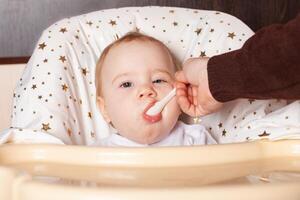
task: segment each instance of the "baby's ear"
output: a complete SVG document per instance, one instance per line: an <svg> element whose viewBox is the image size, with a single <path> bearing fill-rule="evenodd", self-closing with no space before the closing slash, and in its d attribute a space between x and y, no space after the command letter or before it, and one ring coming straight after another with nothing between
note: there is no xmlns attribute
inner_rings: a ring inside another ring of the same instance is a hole
<svg viewBox="0 0 300 200"><path fill-rule="evenodd" d="M97 105L100 110L101 113L104 119L107 123L110 123L111 121L109 116L106 110L104 99L101 97L97 97Z"/></svg>

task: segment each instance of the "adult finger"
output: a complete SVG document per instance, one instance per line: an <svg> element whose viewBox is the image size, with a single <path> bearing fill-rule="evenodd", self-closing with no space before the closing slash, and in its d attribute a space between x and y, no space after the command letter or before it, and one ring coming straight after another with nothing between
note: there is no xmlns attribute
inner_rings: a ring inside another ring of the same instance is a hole
<svg viewBox="0 0 300 200"><path fill-rule="evenodd" d="M175 79L180 82L187 83L188 83L188 82L185 76L183 71L179 71L175 73Z"/></svg>

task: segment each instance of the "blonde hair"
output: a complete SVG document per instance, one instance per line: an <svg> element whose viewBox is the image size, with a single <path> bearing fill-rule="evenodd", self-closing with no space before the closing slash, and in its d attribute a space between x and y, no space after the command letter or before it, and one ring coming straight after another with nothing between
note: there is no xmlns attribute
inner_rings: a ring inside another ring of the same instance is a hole
<svg viewBox="0 0 300 200"><path fill-rule="evenodd" d="M169 49L160 41L150 36L144 35L140 33L136 32L131 32L118 39L106 47L103 51L97 63L96 68L95 78L96 92L96 97L100 96L102 92L101 91L101 73L103 64L106 57L111 49L116 46L122 43L127 42L136 41L153 42L158 44L167 50L167 51L171 57L176 71L179 69L179 66L177 61L175 57Z"/></svg>

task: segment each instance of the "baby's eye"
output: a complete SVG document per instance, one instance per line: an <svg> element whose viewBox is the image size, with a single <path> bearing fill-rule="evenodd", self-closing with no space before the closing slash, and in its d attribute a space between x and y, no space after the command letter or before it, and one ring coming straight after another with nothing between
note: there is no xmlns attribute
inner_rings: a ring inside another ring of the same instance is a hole
<svg viewBox="0 0 300 200"><path fill-rule="evenodd" d="M125 82L121 84L120 87L124 88L128 88L133 86L133 83L131 82Z"/></svg>
<svg viewBox="0 0 300 200"><path fill-rule="evenodd" d="M151 82L154 83L161 83L166 82L166 81L162 79L158 79Z"/></svg>

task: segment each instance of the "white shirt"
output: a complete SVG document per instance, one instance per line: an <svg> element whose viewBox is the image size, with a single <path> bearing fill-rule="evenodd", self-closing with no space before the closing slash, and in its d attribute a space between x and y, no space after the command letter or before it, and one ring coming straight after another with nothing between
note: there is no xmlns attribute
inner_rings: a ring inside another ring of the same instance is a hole
<svg viewBox="0 0 300 200"><path fill-rule="evenodd" d="M150 144L140 144L126 138L120 135L116 134L112 134L98 142L97 142L92 146L97 146L118 147L144 147L167 146L184 146L199 145L212 144L216 144L216 142L213 138L205 128L205 127L199 124L188 125L180 121L179 120L172 130L170 134L164 139L156 143Z"/></svg>

